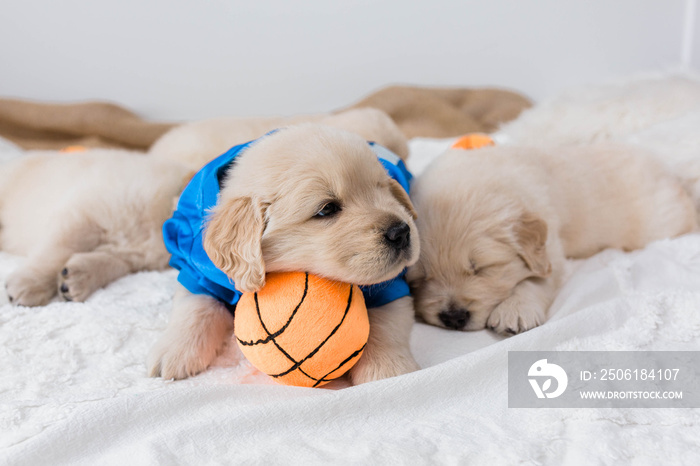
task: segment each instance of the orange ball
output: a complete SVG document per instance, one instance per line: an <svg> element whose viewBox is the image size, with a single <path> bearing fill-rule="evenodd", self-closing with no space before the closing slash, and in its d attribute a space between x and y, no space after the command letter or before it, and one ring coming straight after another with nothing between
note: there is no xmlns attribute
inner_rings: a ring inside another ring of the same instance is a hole
<svg viewBox="0 0 700 466"><path fill-rule="evenodd" d="M494 142L488 135L481 133L473 133L461 137L456 141L455 141L451 147L453 149L463 149L467 150L476 149L487 146L493 146Z"/></svg>
<svg viewBox="0 0 700 466"><path fill-rule="evenodd" d="M244 293L236 306L234 316L234 331L241 351L253 365L282 384L309 387L317 387L341 376L357 362L363 351L369 335L369 321L363 295L358 286L334 281L302 272L268 273L265 286L257 293Z"/></svg>

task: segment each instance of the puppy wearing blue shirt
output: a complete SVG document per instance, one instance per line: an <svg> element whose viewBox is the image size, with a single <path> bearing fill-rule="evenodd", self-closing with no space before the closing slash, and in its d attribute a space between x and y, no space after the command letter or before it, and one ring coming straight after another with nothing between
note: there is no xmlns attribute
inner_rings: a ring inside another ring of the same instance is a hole
<svg viewBox="0 0 700 466"><path fill-rule="evenodd" d="M369 309L370 335L364 354L350 372L352 382L356 384L407 373L418 368L410 352L409 338L414 318L413 304L403 277L404 269L418 260L419 244L414 218L415 214L407 193L410 176L401 160L386 149L349 132L314 124L304 124L278 130L252 142L238 146L211 162L194 177L183 194L173 217L164 224L165 244L172 255L171 265L179 270L180 287L176 293L171 320L164 335L150 353L149 366L151 375L179 379L194 375L206 369L224 346L233 329L232 313L241 292L256 291L264 285L266 272L304 271L361 286Z"/></svg>

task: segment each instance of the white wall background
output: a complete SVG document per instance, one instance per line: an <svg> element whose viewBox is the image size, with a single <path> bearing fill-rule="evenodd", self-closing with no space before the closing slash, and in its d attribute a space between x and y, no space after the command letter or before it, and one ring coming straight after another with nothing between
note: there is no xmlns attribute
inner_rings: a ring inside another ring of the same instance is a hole
<svg viewBox="0 0 700 466"><path fill-rule="evenodd" d="M689 56L694 67L700 66L700 19L684 20L694 0L434 0L430 1L372 0L340 1L318 0L199 0L0 0L0 95L54 101L105 99L119 102L151 118L179 120L224 115L258 115L326 111L348 104L382 85L394 83L463 86L497 86L518 89L536 100L570 86L641 72L677 68L683 64L684 24L696 25Z"/></svg>

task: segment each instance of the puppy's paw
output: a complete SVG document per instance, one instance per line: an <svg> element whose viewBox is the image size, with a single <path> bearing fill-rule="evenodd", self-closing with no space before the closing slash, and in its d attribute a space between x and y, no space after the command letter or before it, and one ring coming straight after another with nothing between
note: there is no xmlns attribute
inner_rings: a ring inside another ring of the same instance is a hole
<svg viewBox="0 0 700 466"><path fill-rule="evenodd" d="M206 369L211 364L218 354L219 348L202 342L198 345L194 342L178 341L171 338L166 333L153 348L148 357L148 363L149 377L161 377L167 380L171 379L180 380L196 375Z"/></svg>
<svg viewBox="0 0 700 466"><path fill-rule="evenodd" d="M207 369L220 352L224 349L233 329L233 316L223 304L208 296L191 294L182 288L176 292L171 320L164 334L151 351L148 360L148 369L151 377L161 376L165 379L183 379L197 374Z"/></svg>
<svg viewBox="0 0 700 466"><path fill-rule="evenodd" d="M535 303L525 303L517 296L511 296L494 309L487 320L486 327L502 335L514 335L529 330L542 324L545 320L545 310L540 307Z"/></svg>
<svg viewBox="0 0 700 466"><path fill-rule="evenodd" d="M30 268L23 268L10 275L7 281L6 286L9 301L15 305L26 306L42 306L48 304L56 293L56 283L53 277L37 272Z"/></svg>
<svg viewBox="0 0 700 466"><path fill-rule="evenodd" d="M353 385L358 385L364 383L397 376L412 372L420 369L420 368L408 350L391 352L387 351L378 354L375 351L374 354L365 352L356 364L350 371L350 375Z"/></svg>
<svg viewBox="0 0 700 466"><path fill-rule="evenodd" d="M90 263L76 258L79 255L74 255L65 265L58 276L58 291L60 295L64 300L69 301L83 302L95 291L101 287L99 280L100 271L92 268Z"/></svg>

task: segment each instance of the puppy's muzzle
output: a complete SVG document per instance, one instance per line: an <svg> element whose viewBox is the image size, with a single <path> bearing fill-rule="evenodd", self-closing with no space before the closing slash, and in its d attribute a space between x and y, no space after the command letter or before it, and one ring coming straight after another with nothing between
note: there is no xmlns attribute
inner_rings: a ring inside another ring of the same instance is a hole
<svg viewBox="0 0 700 466"><path fill-rule="evenodd" d="M442 323L448 328L452 329L459 330L463 329L467 324L470 316L468 311L451 305L448 310L442 311L439 314L439 318Z"/></svg>
<svg viewBox="0 0 700 466"><path fill-rule="evenodd" d="M409 247L410 243L410 228L406 222L399 222L390 226L387 230L384 237L386 243L392 248L398 251L402 251Z"/></svg>

